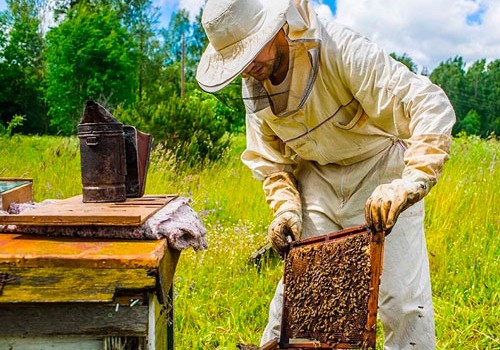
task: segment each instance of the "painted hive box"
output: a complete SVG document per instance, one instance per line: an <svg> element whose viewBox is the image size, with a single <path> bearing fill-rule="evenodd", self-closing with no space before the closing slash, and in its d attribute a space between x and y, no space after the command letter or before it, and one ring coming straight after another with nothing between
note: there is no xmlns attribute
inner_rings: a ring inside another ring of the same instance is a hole
<svg viewBox="0 0 500 350"><path fill-rule="evenodd" d="M28 202L33 200L32 179L14 178L0 178L0 210L8 211L9 207L11 203L23 203Z"/></svg>

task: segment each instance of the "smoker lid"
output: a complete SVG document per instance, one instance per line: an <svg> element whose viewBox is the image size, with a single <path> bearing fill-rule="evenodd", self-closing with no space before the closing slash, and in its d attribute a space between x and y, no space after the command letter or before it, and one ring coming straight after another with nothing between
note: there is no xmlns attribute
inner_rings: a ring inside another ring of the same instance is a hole
<svg viewBox="0 0 500 350"><path fill-rule="evenodd" d="M87 100L83 116L79 124L96 123L116 123L121 124L113 115L102 106L96 102L91 100Z"/></svg>

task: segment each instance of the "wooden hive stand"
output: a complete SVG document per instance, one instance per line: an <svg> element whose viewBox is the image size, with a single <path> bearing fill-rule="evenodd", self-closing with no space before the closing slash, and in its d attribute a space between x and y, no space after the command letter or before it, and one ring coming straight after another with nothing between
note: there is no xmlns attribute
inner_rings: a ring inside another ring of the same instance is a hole
<svg viewBox="0 0 500 350"><path fill-rule="evenodd" d="M180 252L169 248L166 239L144 241L144 240L83 239L0 233L0 349L21 350L49 349L60 350L98 350L169 350L174 349L172 283Z"/></svg>

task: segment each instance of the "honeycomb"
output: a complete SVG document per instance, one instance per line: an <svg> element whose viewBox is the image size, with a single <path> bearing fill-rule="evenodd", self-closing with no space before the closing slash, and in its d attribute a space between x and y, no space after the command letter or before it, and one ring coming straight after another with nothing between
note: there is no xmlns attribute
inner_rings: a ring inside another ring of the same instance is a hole
<svg viewBox="0 0 500 350"><path fill-rule="evenodd" d="M284 314L286 337L291 338L303 338L329 346L333 348L340 345L344 348L369 348L365 331L374 329L374 325L367 325L370 296L375 288L378 294L378 283L374 286L372 279L372 265L381 261L373 261L371 254L372 235L369 230L363 232L311 244L299 245L291 249L285 261L284 274L285 291L284 296Z"/></svg>

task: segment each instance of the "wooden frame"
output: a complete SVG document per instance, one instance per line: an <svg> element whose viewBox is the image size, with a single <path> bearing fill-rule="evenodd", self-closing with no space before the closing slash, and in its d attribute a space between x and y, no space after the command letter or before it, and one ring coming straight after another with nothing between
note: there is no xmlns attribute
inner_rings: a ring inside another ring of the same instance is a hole
<svg viewBox="0 0 500 350"><path fill-rule="evenodd" d="M285 301L289 300L293 300L295 296L287 297L290 292L287 287L287 283L291 283L293 278L298 278L300 273L300 267L294 266L294 261L290 260L292 268L287 272L285 263L283 315L279 345L282 349L296 348L305 349L319 348L328 349L375 349L376 341L376 323L379 285L383 259L383 247L385 232L373 232L363 226L359 226L318 237L314 237L297 242L292 242L290 251L287 259L291 259L295 251L307 246L315 246L320 250L325 244L334 243L348 239L357 235L368 235L369 239L369 261L370 259L369 293L367 303L368 308L365 320L361 320L364 324L364 328L362 336L362 340L351 340L344 336L340 341L333 343L322 342L314 339L311 332L305 331L310 337L294 338L294 333L292 330L291 318L289 313L292 306Z"/></svg>

